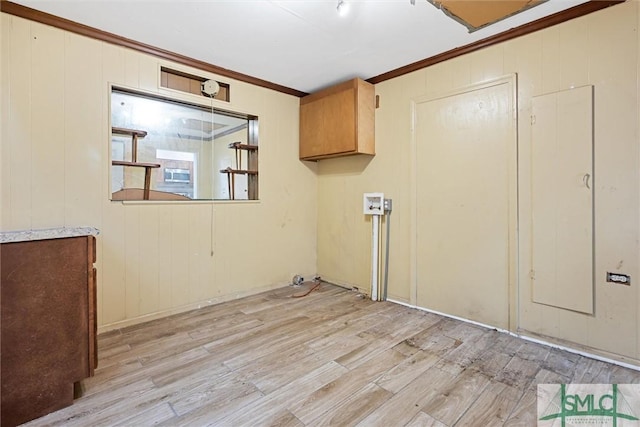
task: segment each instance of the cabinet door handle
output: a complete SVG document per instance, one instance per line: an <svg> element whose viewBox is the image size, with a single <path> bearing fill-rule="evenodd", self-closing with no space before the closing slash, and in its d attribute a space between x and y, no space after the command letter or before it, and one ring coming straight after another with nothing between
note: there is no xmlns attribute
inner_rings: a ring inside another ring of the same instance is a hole
<svg viewBox="0 0 640 427"><path fill-rule="evenodd" d="M589 182L590 178L590 174L588 173L587 173L583 176L583 180L585 187L586 185L587 189L591 189L590 186Z"/></svg>

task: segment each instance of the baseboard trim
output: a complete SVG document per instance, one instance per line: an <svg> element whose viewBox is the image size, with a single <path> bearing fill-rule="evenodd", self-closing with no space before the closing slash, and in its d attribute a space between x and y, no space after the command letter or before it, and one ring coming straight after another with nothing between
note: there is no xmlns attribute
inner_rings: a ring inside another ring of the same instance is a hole
<svg viewBox="0 0 640 427"><path fill-rule="evenodd" d="M608 357L587 351L571 347L570 343L561 344L536 337L522 332L518 333L488 325L461 317L417 306L404 302L390 299L386 301L412 308L471 324L485 328L490 329L532 342L556 349L566 351L573 354L576 354L596 360L612 364L637 371L640 371L640 366L635 364L616 359L615 357ZM619 357L627 359L624 355Z"/></svg>
<svg viewBox="0 0 640 427"><path fill-rule="evenodd" d="M132 326L173 315L182 313L234 300L241 298L250 296L280 288L290 285L290 283L279 283L265 286L242 292L236 292L218 297L214 298L210 298L205 300L185 305L151 313L140 316L134 318L126 319L108 324L102 325L98 327L98 334L104 333Z"/></svg>

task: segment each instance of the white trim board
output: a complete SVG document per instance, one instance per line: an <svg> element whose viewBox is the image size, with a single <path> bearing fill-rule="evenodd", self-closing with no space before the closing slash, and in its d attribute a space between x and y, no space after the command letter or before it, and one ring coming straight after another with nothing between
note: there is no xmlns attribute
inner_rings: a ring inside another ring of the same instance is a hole
<svg viewBox="0 0 640 427"><path fill-rule="evenodd" d="M610 358L586 351L580 350L523 334L519 333L515 333L507 330L498 328L460 317L413 305L403 302L391 299L387 299L388 302L397 304L449 318L478 326L488 329L491 329L501 333L505 333L514 337L546 346L552 348L557 349L607 363L638 371L640 371L640 366L625 362L616 359Z"/></svg>

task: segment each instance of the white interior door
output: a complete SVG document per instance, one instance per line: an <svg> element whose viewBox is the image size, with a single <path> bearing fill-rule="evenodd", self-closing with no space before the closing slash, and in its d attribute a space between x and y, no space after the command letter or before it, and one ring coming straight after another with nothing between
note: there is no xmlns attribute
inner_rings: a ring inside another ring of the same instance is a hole
<svg viewBox="0 0 640 427"><path fill-rule="evenodd" d="M447 96L415 103L416 186L416 302L418 306L476 321L504 329L509 328L511 294L515 278L516 165L516 139L514 109L514 76Z"/></svg>
<svg viewBox="0 0 640 427"><path fill-rule="evenodd" d="M593 86L586 86L532 98L532 185L532 269L530 276L532 283L532 297L535 302L591 314L594 310L593 239Z"/></svg>

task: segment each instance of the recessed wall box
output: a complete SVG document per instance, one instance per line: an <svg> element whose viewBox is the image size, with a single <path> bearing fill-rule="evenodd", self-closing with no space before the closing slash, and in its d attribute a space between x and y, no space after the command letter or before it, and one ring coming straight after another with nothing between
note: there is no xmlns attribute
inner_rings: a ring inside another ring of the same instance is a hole
<svg viewBox="0 0 640 427"><path fill-rule="evenodd" d="M384 197L383 193L364 193L363 202L363 213L366 215L384 215Z"/></svg>

